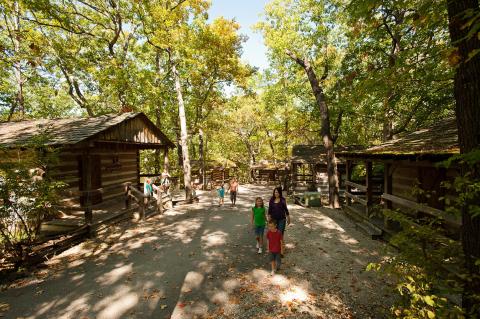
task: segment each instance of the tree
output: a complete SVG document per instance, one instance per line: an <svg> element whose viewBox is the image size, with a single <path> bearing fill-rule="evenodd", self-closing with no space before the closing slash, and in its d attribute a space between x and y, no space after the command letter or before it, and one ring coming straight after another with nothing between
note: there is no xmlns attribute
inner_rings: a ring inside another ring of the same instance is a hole
<svg viewBox="0 0 480 319"><path fill-rule="evenodd" d="M320 114L321 124L321 138L327 153L327 170L329 181L329 206L339 208L339 195L338 191L339 185L334 150L335 138L331 131L330 114L325 93L325 87L329 87L326 81L335 82L334 74L341 56L342 37L339 32L341 24L335 21L335 13L337 9L334 3L327 1L308 1L277 0L271 2L266 8L266 21L257 26L263 33L272 58L277 64L289 67L290 72L295 73L292 65L284 59L288 57L304 70L309 82ZM318 77L317 65L323 66L322 76ZM336 128L341 124L338 120Z"/></svg>
<svg viewBox="0 0 480 319"><path fill-rule="evenodd" d="M447 5L449 21L449 27L451 40L454 47L454 58L457 63L456 67L454 89L456 104L456 113L461 155L480 150L480 53L479 21L480 15L480 9L478 0L448 0ZM468 199L462 208L462 241L466 267L470 274L470 278L466 282L464 289L463 306L471 317L480 317L480 217L474 208L480 200L479 191L477 195ZM464 167L464 173L468 173L473 181L480 179L479 159L473 167Z"/></svg>
<svg viewBox="0 0 480 319"><path fill-rule="evenodd" d="M376 132L382 132L378 139L385 141L402 132L416 129L453 113L453 98L452 93L453 75L446 58L448 47L448 30L446 20L446 12L429 1L405 0L396 2L376 0L359 1L352 0L346 8L345 14L348 18L348 49L342 66L343 82L340 88L343 96L347 98L344 104L348 106L345 112L349 121L368 121L371 131L366 133L377 139Z"/></svg>

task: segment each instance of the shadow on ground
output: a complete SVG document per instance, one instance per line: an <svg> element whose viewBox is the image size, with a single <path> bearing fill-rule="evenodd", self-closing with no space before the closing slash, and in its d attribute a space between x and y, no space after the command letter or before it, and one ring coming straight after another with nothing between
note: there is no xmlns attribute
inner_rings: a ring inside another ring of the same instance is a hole
<svg viewBox="0 0 480 319"><path fill-rule="evenodd" d="M292 225L286 230L287 253L282 271L273 277L269 276L268 254L256 255L253 230L250 226L250 208L256 196L262 196L266 202L272 191L264 187L248 185L240 189L237 207L232 208L227 204L218 208L214 192L203 192L199 205L179 207L141 223L127 222L112 228L97 238L69 250L49 261L45 268L37 270L32 277L16 282L8 289L0 293L6 318L267 318L380 318L391 298L379 287L384 284L364 270L368 262L380 260L382 244L372 241L356 231L351 223L338 211L307 209L291 205Z"/></svg>

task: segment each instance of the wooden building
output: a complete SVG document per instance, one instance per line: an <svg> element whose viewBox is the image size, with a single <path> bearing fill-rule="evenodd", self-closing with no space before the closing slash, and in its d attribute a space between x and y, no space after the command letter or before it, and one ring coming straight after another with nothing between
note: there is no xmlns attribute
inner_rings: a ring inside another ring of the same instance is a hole
<svg viewBox="0 0 480 319"><path fill-rule="evenodd" d="M222 182L222 181L227 182L231 178L236 177L237 172L237 168L236 164L230 161L227 161L223 163L217 161L211 160L206 160L204 166L205 164L205 184L207 188L211 188L214 184ZM200 160L191 160L191 172L192 180L197 187L201 188L203 185L201 170L202 166Z"/></svg>
<svg viewBox="0 0 480 319"><path fill-rule="evenodd" d="M292 157L290 167L290 183L289 192L295 194L300 194L309 191L322 192L320 193L328 194L328 181L327 166L326 151L323 145L294 145L292 151ZM345 163L337 157L336 159L339 181L341 181L342 177L345 173ZM335 146L335 152L340 152L362 148L358 146ZM344 187L340 182L340 188Z"/></svg>
<svg viewBox="0 0 480 319"><path fill-rule="evenodd" d="M265 183L270 184L283 185L286 177L289 172L289 168L287 163L281 162L272 163L267 161L261 161L257 164L250 166L250 178L253 183Z"/></svg>
<svg viewBox="0 0 480 319"><path fill-rule="evenodd" d="M346 209L352 213L355 218L360 218L371 223L378 232L389 231L390 224L374 208L375 204L383 204L385 208L399 208L403 211L416 217L426 217L431 216L443 218L445 226L453 230L458 229L461 222L445 213L445 197L452 196L441 186L443 181L452 181L458 174L458 170L454 167L448 169L437 165L453 155L459 153L458 136L455 119L451 118L437 123L433 126L404 135L398 138L362 151L350 151L338 152L335 154L346 162L345 194L347 198ZM361 163L365 171L364 182L352 181L352 168ZM383 178L379 181L373 178L374 167L383 174ZM374 190L380 190L377 197Z"/></svg>
<svg viewBox="0 0 480 319"><path fill-rule="evenodd" d="M109 203L123 203L126 182L140 187L140 171L139 152L143 149L163 149L166 155L169 148L173 148L174 144L142 113L125 113L118 115L107 115L89 118L45 119L27 121L0 123L0 147L9 149L8 153L15 156L23 152L32 152L30 141L41 138L41 145L48 146L58 151L58 163L53 166L45 168L46 174L56 180L63 181L68 185L59 204L59 209L85 210L85 217L88 223L92 220L91 211L101 207L107 207Z"/></svg>

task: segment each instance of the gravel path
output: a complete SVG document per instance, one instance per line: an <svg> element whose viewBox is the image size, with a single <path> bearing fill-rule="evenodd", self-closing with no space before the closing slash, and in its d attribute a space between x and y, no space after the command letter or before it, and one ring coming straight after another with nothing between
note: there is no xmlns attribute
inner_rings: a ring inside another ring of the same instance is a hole
<svg viewBox="0 0 480 319"><path fill-rule="evenodd" d="M256 196L262 196L266 201L272 191L268 188L248 185L240 188L237 207L217 206L214 192L202 192L200 204L176 208L142 223L128 222L113 227L96 238L77 246L50 260L45 267L34 272L31 277L16 281L0 294L0 317L11 318L244 318L383 318L393 298L388 291L387 283L364 270L368 263L381 260L385 246L380 242L371 240L355 229L353 224L339 211L324 209L309 209L289 204L293 223L286 230L287 249L281 271L273 277L269 275L268 254L256 254L254 234L249 224L249 210Z"/></svg>

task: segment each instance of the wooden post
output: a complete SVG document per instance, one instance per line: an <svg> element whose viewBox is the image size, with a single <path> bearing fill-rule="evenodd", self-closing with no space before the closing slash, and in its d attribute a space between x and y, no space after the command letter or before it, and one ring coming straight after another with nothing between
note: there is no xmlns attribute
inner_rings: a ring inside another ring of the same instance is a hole
<svg viewBox="0 0 480 319"><path fill-rule="evenodd" d="M138 203L139 203L139 220L143 220L142 221L145 219L145 210L148 202L148 198L146 197L141 197Z"/></svg>
<svg viewBox="0 0 480 319"><path fill-rule="evenodd" d="M129 182L125 184L125 209L129 209L131 206L131 191L130 189L131 183Z"/></svg>
<svg viewBox="0 0 480 319"><path fill-rule="evenodd" d="M92 187L92 165L91 156L88 150L83 156L82 164L83 178L83 184L84 182L83 188L85 212L85 224L90 227L93 223L92 202L91 198L92 194L91 195Z"/></svg>
<svg viewBox="0 0 480 319"><path fill-rule="evenodd" d="M347 160L346 163L346 181L350 182L351 181L352 167L352 162L351 160ZM345 196L346 198L346 205L349 206L351 205L351 198L347 196ZM347 193L351 193L351 186L347 185L346 186L346 190L345 190Z"/></svg>
<svg viewBox="0 0 480 319"><path fill-rule="evenodd" d="M136 166L137 182L137 187L140 187L140 152L137 148L136 153Z"/></svg>
<svg viewBox="0 0 480 319"><path fill-rule="evenodd" d="M169 169L169 164L168 153L168 149L167 145L164 149L164 171L168 173Z"/></svg>
<svg viewBox="0 0 480 319"><path fill-rule="evenodd" d="M365 211L367 216L368 217L370 213L371 207L373 201L372 200L372 163L371 161L367 161L365 162L366 172L366 188L367 186L366 195L366 199L367 203Z"/></svg>
<svg viewBox="0 0 480 319"><path fill-rule="evenodd" d="M384 166L384 193L389 195L392 194L392 184L393 186L392 180L393 180L391 171L392 165L389 163L385 163ZM392 209L392 202L384 199L383 204L385 209ZM391 224L389 220L384 216L384 225L387 229L391 228Z"/></svg>
<svg viewBox="0 0 480 319"><path fill-rule="evenodd" d="M163 206L163 192L161 188L158 188L157 193L157 209L158 213L163 214L164 209Z"/></svg>

